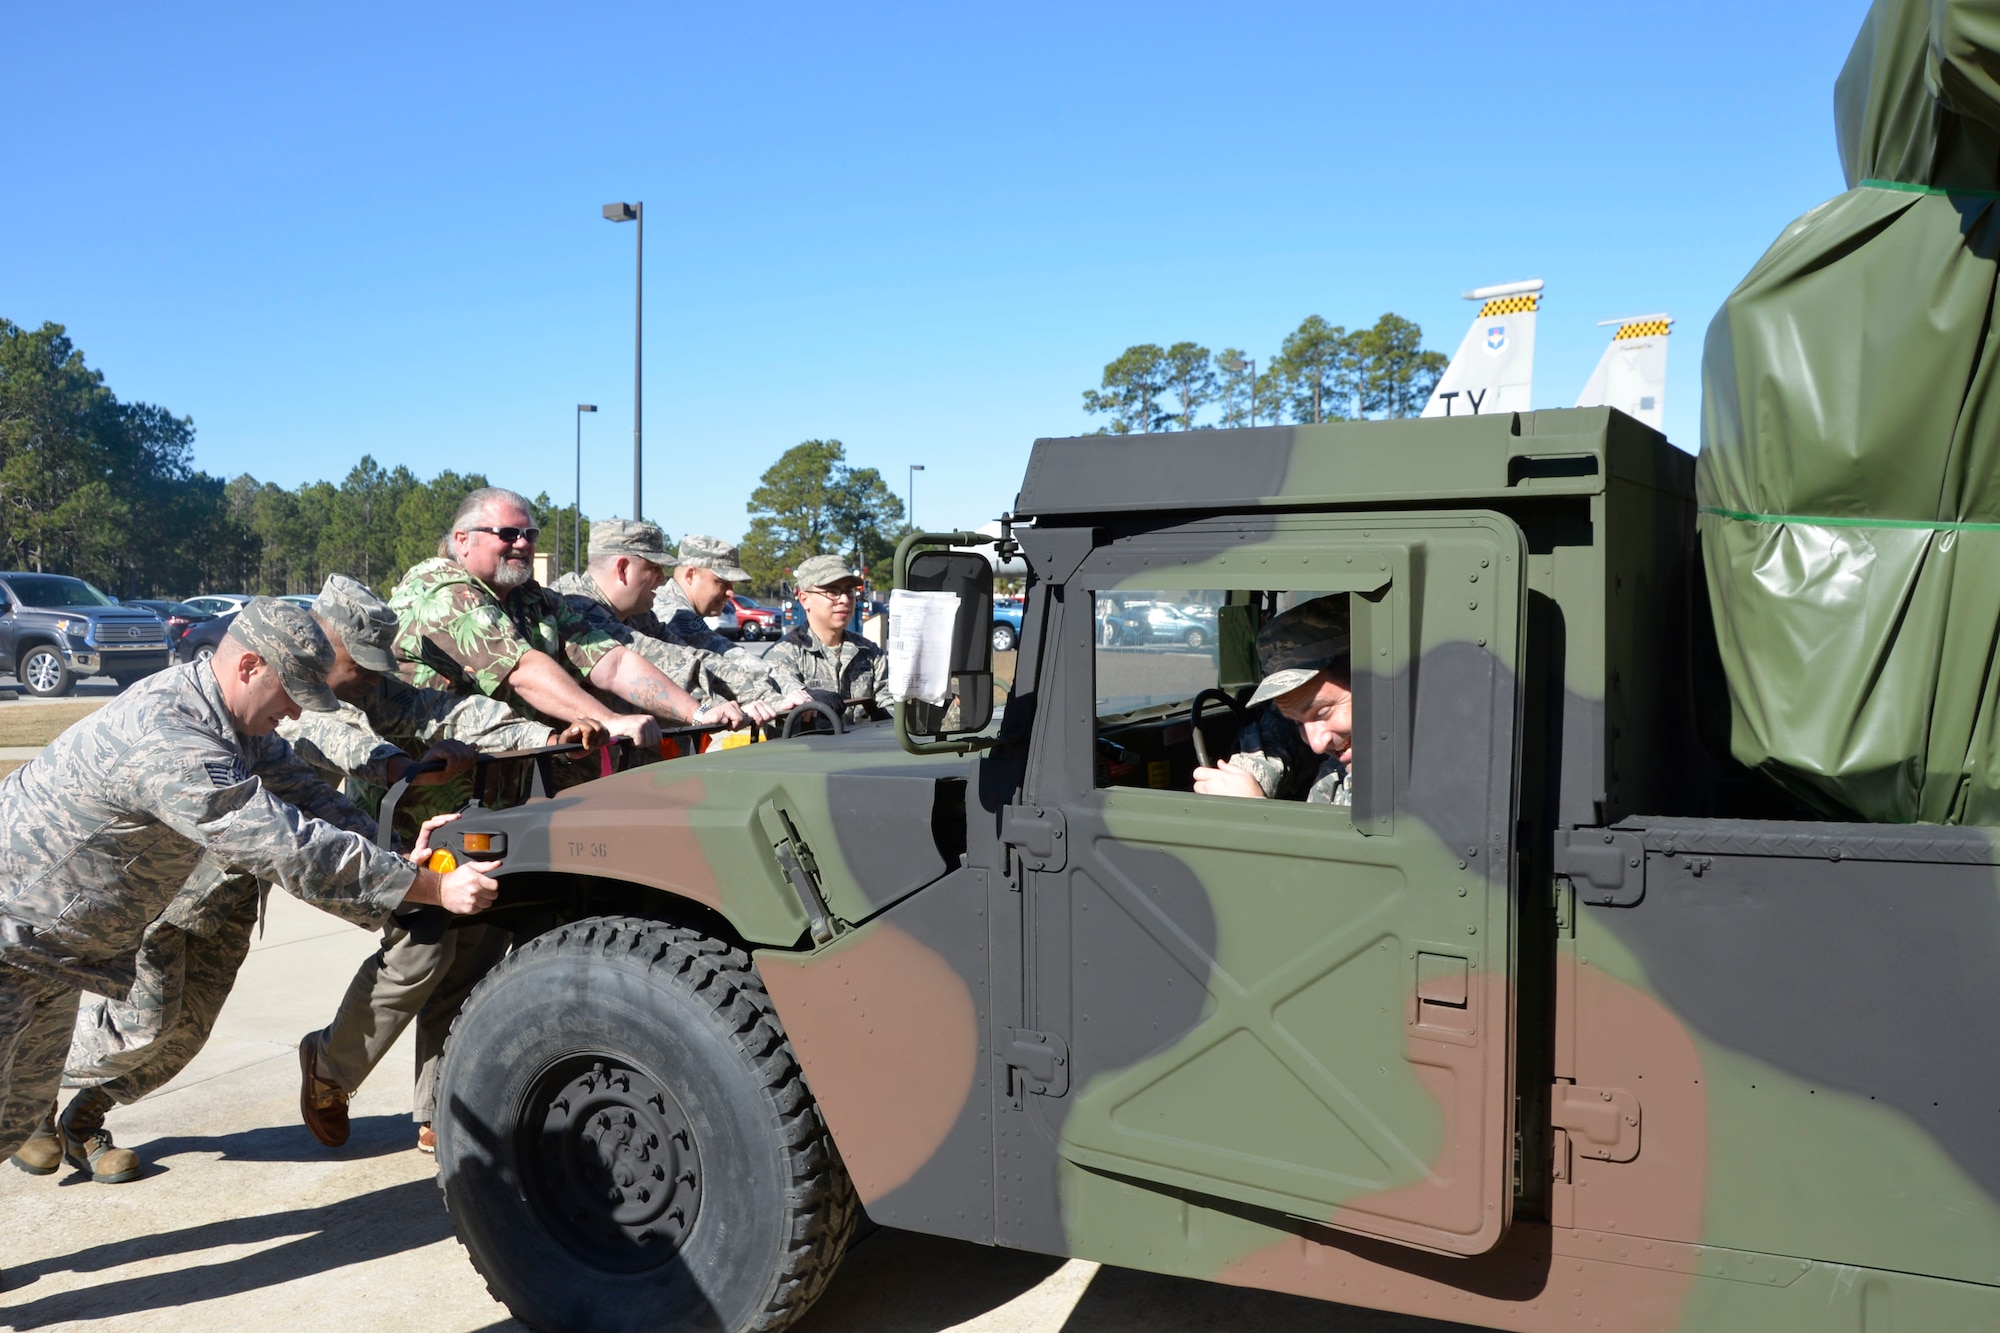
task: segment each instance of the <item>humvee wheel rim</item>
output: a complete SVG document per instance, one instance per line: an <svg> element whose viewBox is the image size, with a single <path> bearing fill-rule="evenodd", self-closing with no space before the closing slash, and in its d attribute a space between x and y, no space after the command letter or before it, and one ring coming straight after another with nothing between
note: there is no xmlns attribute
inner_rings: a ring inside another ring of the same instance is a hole
<svg viewBox="0 0 2000 1333"><path fill-rule="evenodd" d="M559 1061L538 1078L529 1091L521 1130L530 1140L521 1156L524 1193L552 1235L584 1261L603 1271L638 1272L658 1266L676 1254L694 1226L701 1200L701 1168L692 1126L671 1091L614 1055L584 1054Z"/></svg>

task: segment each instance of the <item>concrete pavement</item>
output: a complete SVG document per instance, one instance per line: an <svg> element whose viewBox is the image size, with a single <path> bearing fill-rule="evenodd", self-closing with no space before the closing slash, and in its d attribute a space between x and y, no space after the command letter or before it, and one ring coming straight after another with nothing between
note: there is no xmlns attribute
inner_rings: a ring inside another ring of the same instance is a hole
<svg viewBox="0 0 2000 1333"><path fill-rule="evenodd" d="M23 1329L202 1331L255 1328L487 1333L520 1328L488 1294L458 1245L434 1184L431 1158L416 1153L409 1114L413 1057L407 1036L353 1103L355 1132L345 1149L330 1152L313 1141L297 1118L296 1039L328 1020L354 968L373 949L375 937L274 892L266 935L258 940L207 1048L172 1085L109 1118L120 1143L140 1149L152 1168L140 1182L104 1187L67 1171L38 1179L0 1165L0 1326ZM882 1230L857 1245L799 1333L1189 1333L1444 1329L1448 1325Z"/></svg>

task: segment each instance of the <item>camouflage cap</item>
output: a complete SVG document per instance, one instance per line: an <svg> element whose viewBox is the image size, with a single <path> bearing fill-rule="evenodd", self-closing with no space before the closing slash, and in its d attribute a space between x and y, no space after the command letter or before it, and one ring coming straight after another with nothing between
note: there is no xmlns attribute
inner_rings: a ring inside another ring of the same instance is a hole
<svg viewBox="0 0 2000 1333"><path fill-rule="evenodd" d="M593 522L590 529L588 552L591 557L625 555L639 557L661 566L671 568L679 562L674 552L668 550L664 533L658 525L646 520L605 519ZM728 548L732 565L735 554L734 548ZM725 578L733 578L731 574L721 574Z"/></svg>
<svg viewBox="0 0 2000 1333"><path fill-rule="evenodd" d="M334 650L310 612L298 605L275 598L259 597L246 604L233 618L227 635L260 657L276 671L285 691L301 709L320 712L335 712L340 705L325 681L334 664Z"/></svg>
<svg viewBox="0 0 2000 1333"><path fill-rule="evenodd" d="M1257 634L1259 663L1266 674L1248 702L1252 705L1284 695L1304 684L1321 671L1350 655L1350 626L1347 595L1337 594L1312 600L1272 618Z"/></svg>
<svg viewBox="0 0 2000 1333"><path fill-rule="evenodd" d="M311 612L335 633L356 663L366 669L382 673L393 673L399 668L393 647L398 634L398 619L395 613L367 587L345 575L335 574L326 579Z"/></svg>
<svg viewBox="0 0 2000 1333"><path fill-rule="evenodd" d="M751 576L740 565L740 553L737 545L709 535L689 534L682 539L674 562L677 567L696 567L710 569L720 578L733 582L748 581Z"/></svg>
<svg viewBox="0 0 2000 1333"><path fill-rule="evenodd" d="M836 555L817 555L802 561L795 570L794 579L796 586L801 589L823 588L846 581L859 581L862 576L848 566L844 559Z"/></svg>

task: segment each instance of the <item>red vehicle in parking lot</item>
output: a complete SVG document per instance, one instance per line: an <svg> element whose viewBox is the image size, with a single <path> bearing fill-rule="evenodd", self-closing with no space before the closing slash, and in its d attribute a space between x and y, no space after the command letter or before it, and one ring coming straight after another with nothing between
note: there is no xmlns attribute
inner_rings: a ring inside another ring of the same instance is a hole
<svg viewBox="0 0 2000 1333"><path fill-rule="evenodd" d="M737 612L740 636L747 640L777 639L781 632L779 614L775 609L766 607L748 596L732 593L728 598Z"/></svg>

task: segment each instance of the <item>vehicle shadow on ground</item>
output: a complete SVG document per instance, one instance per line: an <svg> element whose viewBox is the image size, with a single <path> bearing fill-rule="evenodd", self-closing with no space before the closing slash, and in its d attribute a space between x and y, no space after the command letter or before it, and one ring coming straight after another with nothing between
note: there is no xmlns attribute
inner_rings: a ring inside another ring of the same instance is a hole
<svg viewBox="0 0 2000 1333"><path fill-rule="evenodd" d="M1101 1267L1061 1328L1061 1333L1143 1333L1165 1329L1222 1333L1227 1330L1323 1330L1327 1333L1472 1333L1471 1326L1361 1307L1341 1305L1303 1297L1108 1267Z"/></svg>
<svg viewBox="0 0 2000 1333"><path fill-rule="evenodd" d="M1063 1264L1063 1259L1013 1250L1001 1250L881 1227L849 1250L828 1288L797 1327L798 1333L935 1333L976 1318L1034 1288Z"/></svg>
<svg viewBox="0 0 2000 1333"><path fill-rule="evenodd" d="M453 1230L434 1182L418 1179L324 1206L215 1222L111 1243L6 1269L6 1291L0 1294L0 1326L31 1329L68 1321L116 1319L267 1288L436 1243L451 1236ZM102 1282L89 1287L22 1301L42 1275L62 1272L91 1273L217 1249L268 1244L256 1253L178 1267L174 1271Z"/></svg>
<svg viewBox="0 0 2000 1333"><path fill-rule="evenodd" d="M349 1141L339 1149L322 1146L302 1124L268 1126L226 1135L210 1136L193 1135L162 1137L137 1145L148 1162L163 1162L176 1155L218 1153L221 1161L266 1163L336 1161L352 1161L414 1151L416 1124L408 1116L391 1114L353 1119Z"/></svg>
<svg viewBox="0 0 2000 1333"><path fill-rule="evenodd" d="M1063 1265L1063 1259L881 1228L851 1249L828 1289L797 1327L797 1333L940 1333L992 1313L1043 1283ZM1105 1266L1098 1269L1065 1317L1052 1309L1009 1311L995 1327L1066 1333L1233 1333L1251 1329L1275 1333L1471 1333L1467 1326L1282 1294Z"/></svg>

